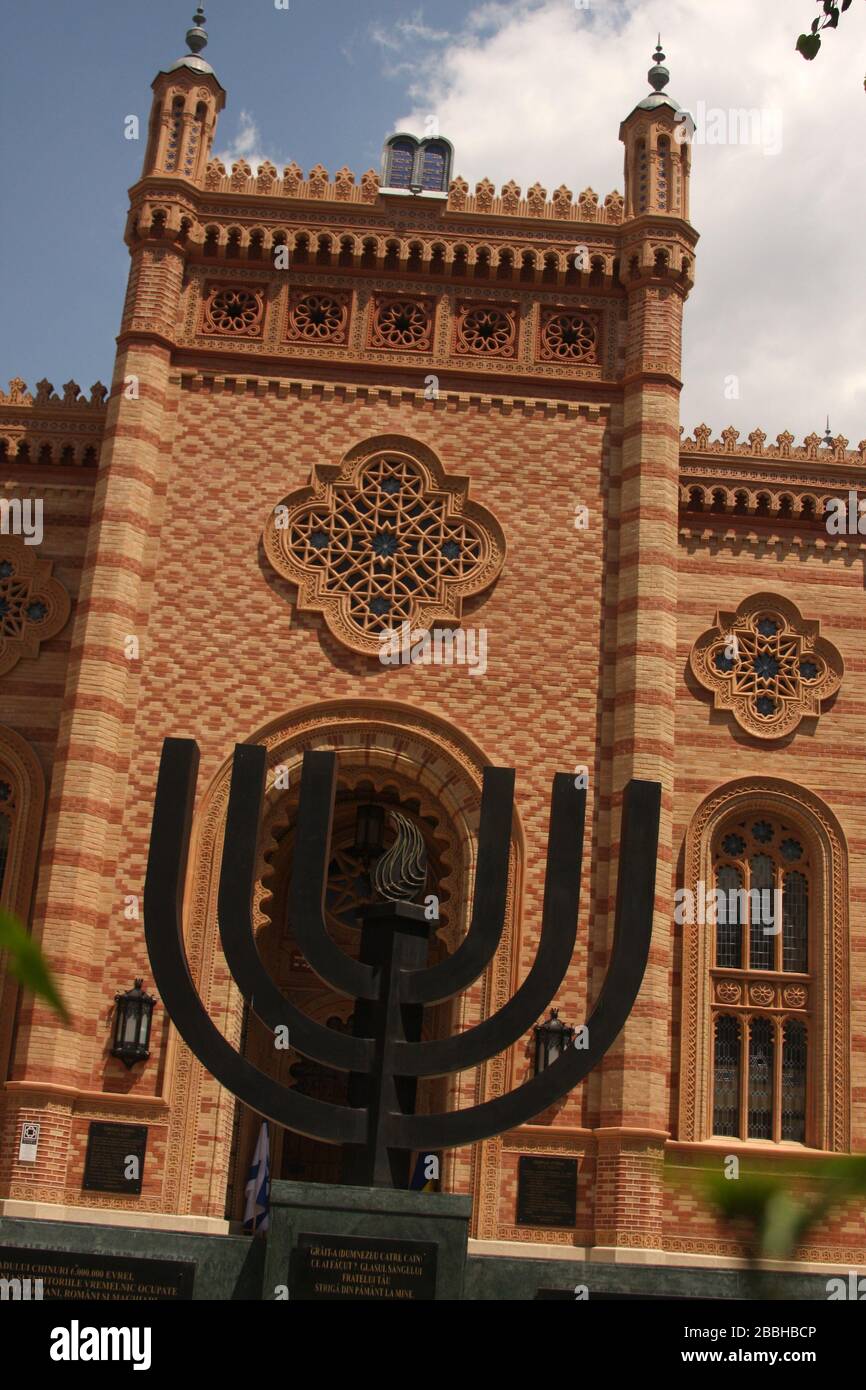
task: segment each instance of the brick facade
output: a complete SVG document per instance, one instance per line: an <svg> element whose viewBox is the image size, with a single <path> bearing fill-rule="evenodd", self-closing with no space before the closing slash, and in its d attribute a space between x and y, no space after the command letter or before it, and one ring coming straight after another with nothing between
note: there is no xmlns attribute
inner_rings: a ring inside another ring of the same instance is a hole
<svg viewBox="0 0 866 1390"><path fill-rule="evenodd" d="M856 916L866 891L865 773L857 749L866 678L861 648L859 537L831 538L820 517L826 500L865 485L866 448L725 436L714 445L705 426L683 441L679 412L682 312L692 281L696 235L688 220L689 146L671 148L676 107L644 101L624 123L626 195L573 194L451 181L448 195L397 196L369 173L223 168L209 156L223 88L196 59L157 77L145 172L131 192L129 283L109 401L28 395L19 381L0 400L5 495L45 498L44 556L72 602L67 626L0 679L3 729L31 749L48 791L27 832L35 863L14 904L42 942L76 1023L72 1031L5 982L7 1079L0 1093L0 1202L232 1218L256 1125L198 1066L157 1007L149 1063L129 1071L109 1055L112 996L149 972L139 915L159 754L164 736L194 737L202 748L186 918L187 948L199 991L226 1037L239 1046L243 1017L216 938L215 880L233 744L248 740L266 745L270 767L289 766L293 791L269 796L255 909L263 947L295 998L320 1019L347 1011L287 962L278 921L287 868L266 832L288 827L304 747L337 747L342 787L369 785L416 802L436 823L447 873L445 950L465 928L483 764L515 766L517 786L508 923L495 962L460 1005L437 1015L430 1028L468 1027L501 1005L527 973L537 947L552 774L586 765L591 804L578 949L556 1001L570 1022L584 1019L603 981L611 942L623 786L633 776L662 782L662 819L653 946L643 990L620 1039L585 1085L531 1126L446 1157L445 1186L474 1194L478 1238L733 1257L740 1253L684 1185L669 1187L664 1174L735 1153L800 1178L823 1150L866 1147L866 939ZM708 853L700 807L714 798L736 810L739 779L754 799L773 791L825 828L827 890L814 907L824 1052L810 1072L808 1144L709 1138L710 1035L706 945L674 921L674 892ZM298 609L296 588L268 564L261 539L276 506L369 440L412 456L426 450L502 528L506 558L494 582L463 600L462 626L487 632L486 674L458 666L387 667L334 632L319 612ZM702 690L688 667L693 644L723 610L765 591L792 599L845 660L842 688L819 716L777 743L737 726ZM142 1196L98 1197L81 1189L88 1120L107 1118L150 1126ZM516 1226L516 1159L527 1152L580 1158L578 1230ZM529 1041L504 1057L422 1093L421 1104L474 1104L527 1077ZM804 1259L866 1261L866 1224L847 1213L818 1235ZM17 1162L23 1120L42 1124L38 1163Z"/></svg>

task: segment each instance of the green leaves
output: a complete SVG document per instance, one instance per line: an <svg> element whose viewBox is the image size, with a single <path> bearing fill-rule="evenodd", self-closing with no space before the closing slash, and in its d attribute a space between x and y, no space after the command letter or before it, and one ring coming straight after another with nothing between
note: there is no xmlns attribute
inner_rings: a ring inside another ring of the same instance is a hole
<svg viewBox="0 0 866 1390"><path fill-rule="evenodd" d="M831 1159L817 1166L810 1175L815 1179L815 1191L808 1199L792 1197L788 1178L748 1173L732 1180L719 1173L703 1174L699 1188L703 1198L727 1220L743 1220L752 1228L754 1256L756 1260L790 1260L812 1227L821 1222L834 1207L866 1193L866 1155L852 1155Z"/></svg>
<svg viewBox="0 0 866 1390"><path fill-rule="evenodd" d="M819 31L828 27L837 29L842 14L849 9L853 0L817 0L822 8L824 18L820 15L813 20L810 33L800 35L794 48L809 62L815 58L821 46L821 40Z"/></svg>
<svg viewBox="0 0 866 1390"><path fill-rule="evenodd" d="M10 971L24 987L48 1003L64 1022L69 1024L71 1020L40 947L17 918L0 908L0 950L8 952Z"/></svg>
<svg viewBox="0 0 866 1390"><path fill-rule="evenodd" d="M800 52L805 59L810 60L814 59L818 52L821 46L821 38L816 34L801 34L797 40L796 51Z"/></svg>

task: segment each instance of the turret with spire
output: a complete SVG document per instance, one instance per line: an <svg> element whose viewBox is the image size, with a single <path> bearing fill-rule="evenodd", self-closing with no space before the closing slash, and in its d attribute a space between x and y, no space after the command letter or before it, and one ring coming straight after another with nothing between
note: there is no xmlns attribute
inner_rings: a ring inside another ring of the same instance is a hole
<svg viewBox="0 0 866 1390"><path fill-rule="evenodd" d="M687 220L690 167L690 140L693 124L691 118L665 89L670 79L659 35L653 63L647 75L651 93L637 104L620 127L620 138L625 144L625 185L626 217L635 217L647 214L673 215Z"/></svg>
<svg viewBox="0 0 866 1390"><path fill-rule="evenodd" d="M169 67L159 72L153 84L154 96L143 175L156 173L175 175L195 183L202 183L212 147L218 115L225 105L225 93L211 66L201 55L208 43L205 11L200 5L194 13L192 27L187 31L186 41L189 51Z"/></svg>

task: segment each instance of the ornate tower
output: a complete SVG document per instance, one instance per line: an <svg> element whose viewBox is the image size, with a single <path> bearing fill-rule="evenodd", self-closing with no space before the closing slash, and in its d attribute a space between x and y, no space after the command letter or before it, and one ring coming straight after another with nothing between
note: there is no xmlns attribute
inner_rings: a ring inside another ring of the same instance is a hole
<svg viewBox="0 0 866 1390"><path fill-rule="evenodd" d="M186 39L190 52L167 69L160 72L152 84L154 95L146 154L142 175L171 174L195 183L202 180L211 151L218 115L225 105L225 93L209 64L200 55L209 40L203 26L207 20L200 6L194 17L194 26L187 32Z"/></svg>
<svg viewBox="0 0 866 1390"><path fill-rule="evenodd" d="M612 413L612 431L622 447L612 452L611 507L618 537L618 553L611 581L616 619L609 632L609 693L614 710L609 787L614 808L629 777L661 781L663 791L653 948L644 988L623 1034L593 1086L599 1127L597 1233L599 1243L619 1243L622 1229L631 1231L630 1240L647 1248L661 1245L664 1147L669 1131L669 1049L667 1013L672 967L671 877L673 873L671 816L675 758L674 725L676 679L678 503L682 322L683 306L691 285L696 234L687 220L688 148L676 139L683 119L676 103L664 90L669 78L660 46L648 75L652 91L624 121L619 134L625 145L625 213L619 274L626 298L621 393ZM619 857L615 812L608 823L612 866Z"/></svg>

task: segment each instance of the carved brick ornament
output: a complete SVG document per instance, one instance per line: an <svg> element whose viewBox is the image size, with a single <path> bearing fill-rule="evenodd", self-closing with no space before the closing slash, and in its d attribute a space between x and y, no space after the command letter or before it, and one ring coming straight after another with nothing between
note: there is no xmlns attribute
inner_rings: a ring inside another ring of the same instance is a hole
<svg viewBox="0 0 866 1390"><path fill-rule="evenodd" d="M596 325L592 319L582 314L556 310L544 312L541 325L539 357L543 360L551 360L563 362L596 363L598 359L598 334Z"/></svg>
<svg viewBox="0 0 866 1390"><path fill-rule="evenodd" d="M715 709L730 710L741 728L763 739L779 738L795 730L803 718L819 716L822 702L839 690L843 673L843 660L836 647L819 635L819 621L804 619L795 604L772 593L761 593L744 600L735 612L718 612L714 626L702 634L693 647L690 660L694 676L703 687L713 693Z"/></svg>
<svg viewBox="0 0 866 1390"><path fill-rule="evenodd" d="M18 536L0 536L0 676L12 669L22 657L37 658L41 643L55 636L65 625L69 617L71 605L69 594L59 581L51 576L52 562L36 557L33 547L27 546Z"/></svg>
<svg viewBox="0 0 866 1390"><path fill-rule="evenodd" d="M409 351L430 352L432 345L434 303L431 299L412 299L400 297L383 296L376 301L372 320L370 342L373 347Z"/></svg>
<svg viewBox="0 0 866 1390"><path fill-rule="evenodd" d="M211 286L204 304L202 333L239 338L261 336L264 316L264 290L258 287Z"/></svg>
<svg viewBox="0 0 866 1390"><path fill-rule="evenodd" d="M310 343L345 344L347 336L348 314L348 295L338 292L318 292L296 291L292 297L289 311L287 334L289 340Z"/></svg>
<svg viewBox="0 0 866 1390"><path fill-rule="evenodd" d="M517 334L515 308L495 305L462 305L459 309L455 325L455 351L461 354L490 357L513 358L516 352Z"/></svg>
<svg viewBox="0 0 866 1390"><path fill-rule="evenodd" d="M380 634L399 629L404 621L424 630L437 623L454 626L460 621L463 598L486 589L499 575L505 558L504 535L492 514L468 499L468 478L446 474L433 451L400 437L382 436L355 447L340 465L319 465L309 486L289 495L270 515L263 537L266 554L275 571L298 586L298 609L321 612L334 636L353 650L376 655L381 649Z"/></svg>

